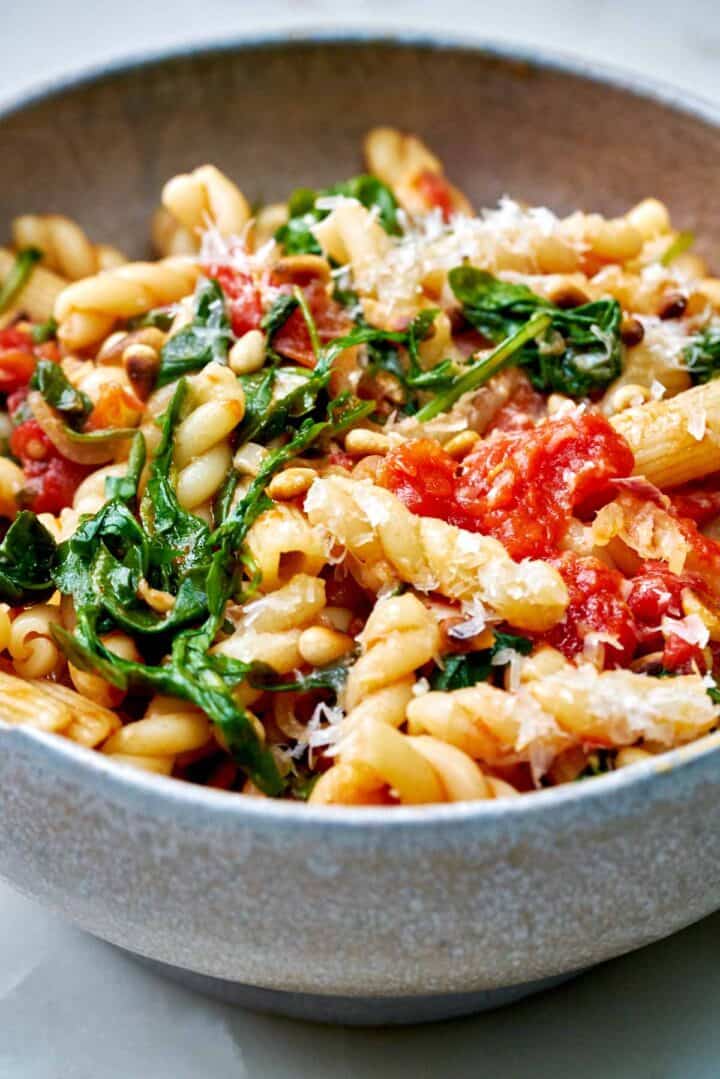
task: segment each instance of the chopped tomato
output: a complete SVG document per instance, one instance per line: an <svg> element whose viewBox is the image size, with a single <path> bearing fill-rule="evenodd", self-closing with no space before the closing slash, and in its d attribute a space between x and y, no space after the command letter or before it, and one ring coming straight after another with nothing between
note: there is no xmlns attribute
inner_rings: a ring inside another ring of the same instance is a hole
<svg viewBox="0 0 720 1079"><path fill-rule="evenodd" d="M227 266L210 266L205 269L208 275L218 281L225 295L232 329L238 338L253 329L259 329L263 313L262 300L259 292L250 275Z"/></svg>
<svg viewBox="0 0 720 1079"><path fill-rule="evenodd" d="M679 619L684 617L682 590L689 588L704 597L705 589L702 581L690 574L678 574L671 572L665 563L657 561L647 561L631 580L626 602L633 613L638 629L639 640L644 652L662 649L666 642L660 627L664 616Z"/></svg>
<svg viewBox="0 0 720 1079"><path fill-rule="evenodd" d="M440 208L444 222L449 222L454 211L452 188L445 176L441 173L428 169L424 169L413 179L413 185L418 192L428 209Z"/></svg>
<svg viewBox="0 0 720 1079"><path fill-rule="evenodd" d="M36 514L46 512L56 515L64 508L71 505L76 491L79 485L92 469L68 460L58 455L45 462L39 462L34 466L25 467L26 480L25 493L28 505Z"/></svg>
<svg viewBox="0 0 720 1079"><path fill-rule="evenodd" d="M530 381L523 375L517 388L505 405L500 408L487 429L486 434L494 430L506 432L514 432L534 429L538 420L545 414L545 398L533 388Z"/></svg>
<svg viewBox="0 0 720 1079"><path fill-rule="evenodd" d="M594 632L599 634L598 643L604 646L605 668L625 665L631 660L637 646L637 632L633 613L623 597L624 579L621 574L594 557L580 557L570 552L553 561L568 587L569 605L562 620L541 638L570 658L582 654L585 648L587 635Z"/></svg>
<svg viewBox="0 0 720 1079"><path fill-rule="evenodd" d="M98 399L87 420L86 426L88 430L102 430L110 428L122 428L133 427L138 423L143 410L143 404L129 388L116 383L112 383L102 386Z"/></svg>
<svg viewBox="0 0 720 1079"><path fill-rule="evenodd" d="M575 510L592 503L599 504L610 495L610 480L631 473L634 458L626 443L603 416L588 412L545 422L529 431L502 433L479 443L459 467L436 443L426 440L405 444L387 456L381 482L396 493L413 512L441 518L466 529L492 535L501 541L513 558L546 557L556 552Z"/></svg>
<svg viewBox="0 0 720 1079"><path fill-rule="evenodd" d="M349 332L352 327L352 321L348 315L346 309L329 296L324 283L315 277L303 286L303 292L316 325L320 341L324 344ZM302 312L298 307L290 316L273 338L273 348L282 355L306 367L314 367L316 360L309 334ZM290 286L282 286L286 289Z"/></svg>
<svg viewBox="0 0 720 1079"><path fill-rule="evenodd" d="M667 670L676 673L691 673L696 669L704 674L707 666L702 650L698 645L690 643L677 634L672 633L667 636L663 652L663 667Z"/></svg>
<svg viewBox="0 0 720 1079"><path fill-rule="evenodd" d="M32 339L28 333L15 327L8 327L0 332L0 392L10 393L27 384L32 376L35 366L35 359Z"/></svg>
<svg viewBox="0 0 720 1079"><path fill-rule="evenodd" d="M45 461L58 451L35 419L29 419L18 425L12 432L10 438L10 449L14 457L18 458L23 466L30 462Z"/></svg>
<svg viewBox="0 0 720 1079"><path fill-rule="evenodd" d="M435 440L424 439L407 443L387 455L380 476L381 484L395 493L410 510L418 515L453 520L456 512L455 489L458 464Z"/></svg>
<svg viewBox="0 0 720 1079"><path fill-rule="evenodd" d="M720 474L709 479L705 479L698 483L689 484L669 493L669 497L676 512L680 517L689 518L701 527L720 514Z"/></svg>
<svg viewBox="0 0 720 1079"><path fill-rule="evenodd" d="M628 445L603 416L590 411L547 421L528 431L505 433L481 442L462 462L455 498L468 527L492 535L499 539L514 558L546 556L554 551L564 536L572 513L590 502L596 505L608 497L610 481L632 471L634 460Z"/></svg>
<svg viewBox="0 0 720 1079"><path fill-rule="evenodd" d="M7 396L6 406L11 418L15 418L16 414L26 401L29 390L27 384L15 390Z"/></svg>
<svg viewBox="0 0 720 1079"><path fill-rule="evenodd" d="M24 495L27 507L38 513L46 512L56 514L71 504L77 487L92 469L70 461L62 456L34 418L17 425L10 436L10 450L21 463L26 479Z"/></svg>

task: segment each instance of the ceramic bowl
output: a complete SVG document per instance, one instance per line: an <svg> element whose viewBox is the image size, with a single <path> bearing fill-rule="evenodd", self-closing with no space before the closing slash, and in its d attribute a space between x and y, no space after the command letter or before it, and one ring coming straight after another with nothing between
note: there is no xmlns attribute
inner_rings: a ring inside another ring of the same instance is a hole
<svg viewBox="0 0 720 1079"><path fill-rule="evenodd" d="M387 810L322 809L243 798L134 772L59 739L0 724L0 872L10 883L85 929L198 986L251 1006L319 1020L364 1023L408 1022L456 1015L508 1001L677 930L720 906L720 743L717 736L615 774L510 801ZM140 256L145 252L148 220L165 177L210 160L238 179L249 198L279 199L293 184L319 184L358 172L360 136L373 124L390 123L423 135L447 162L449 173L477 204L493 204L502 193L564 212L580 206L616 214L649 193L666 200L679 226L691 229L710 247L720 239L719 201L708 196L720 179L720 128L710 109L669 92L550 59L428 41L320 40L243 42L198 54L169 56L103 72L17 104L1 118L0 220L26 210L60 211L78 217L91 233Z"/></svg>

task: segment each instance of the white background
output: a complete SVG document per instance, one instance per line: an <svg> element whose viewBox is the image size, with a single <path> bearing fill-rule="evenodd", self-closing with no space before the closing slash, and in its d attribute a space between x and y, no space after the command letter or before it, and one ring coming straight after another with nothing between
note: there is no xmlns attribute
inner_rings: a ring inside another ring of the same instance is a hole
<svg viewBox="0 0 720 1079"><path fill-rule="evenodd" d="M720 984L720 914L667 941L603 967L559 989L511 1008L454 1023L400 1030L350 1031L257 1016L212 1002L160 980L108 946L83 935L0 885L0 1079L363 1079L436 1079L473 1077L513 1079L716 1079L720 1074L720 1024L716 1015ZM234 2L230 0L124 0L118 4L99 4L85 0L0 0L0 100L63 74L110 59L175 44L217 40L250 31L344 24L429 29L554 48L658 77L720 101L720 0L579 0L421 3Z"/></svg>

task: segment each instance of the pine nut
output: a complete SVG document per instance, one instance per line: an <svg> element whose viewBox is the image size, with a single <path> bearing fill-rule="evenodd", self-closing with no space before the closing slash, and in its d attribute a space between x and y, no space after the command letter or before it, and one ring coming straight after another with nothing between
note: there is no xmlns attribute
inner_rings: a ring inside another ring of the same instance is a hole
<svg viewBox="0 0 720 1079"><path fill-rule="evenodd" d="M323 666L338 659L352 650L354 642L350 636L321 626L314 626L303 631L298 642L298 650L304 661L314 666Z"/></svg>
<svg viewBox="0 0 720 1079"><path fill-rule="evenodd" d="M361 428L357 428L349 431L345 439L345 451L354 455L377 454L387 453L390 447L389 439L383 433Z"/></svg>
<svg viewBox="0 0 720 1079"><path fill-rule="evenodd" d="M265 337L259 329L249 331L233 344L230 350L228 360L231 370L236 374L248 374L259 370L263 365L265 357Z"/></svg>
<svg viewBox="0 0 720 1079"><path fill-rule="evenodd" d="M479 439L478 432L467 430L461 432L454 436L445 444L444 448L447 453L456 460L460 460L466 456Z"/></svg>
<svg viewBox="0 0 720 1079"><path fill-rule="evenodd" d="M284 501L293 499L307 492L317 475L314 469L308 468L289 468L277 474L269 483L267 489L268 495L275 500Z"/></svg>

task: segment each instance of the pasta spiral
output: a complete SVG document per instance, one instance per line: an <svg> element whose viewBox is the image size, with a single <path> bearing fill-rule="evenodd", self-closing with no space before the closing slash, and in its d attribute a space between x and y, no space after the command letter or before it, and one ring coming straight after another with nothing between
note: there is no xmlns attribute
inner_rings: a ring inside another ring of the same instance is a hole
<svg viewBox="0 0 720 1079"><path fill-rule="evenodd" d="M191 379L190 411L178 426L175 437L174 462L177 469L176 491L179 502L185 509L194 510L206 503L217 492L232 464L232 455L228 437L244 416L244 396L241 384L229 368L214 362Z"/></svg>
<svg viewBox="0 0 720 1079"><path fill-rule="evenodd" d="M43 262L46 267L73 281L119 266L127 261L124 255L116 249L108 245L92 243L83 230L75 221L61 215L53 214L43 215L28 214L16 217L12 224L12 238L17 248L34 246L43 252Z"/></svg>
<svg viewBox="0 0 720 1079"><path fill-rule="evenodd" d="M478 599L501 617L517 627L537 631L548 629L561 618L568 602L567 590L558 572L544 562L529 560L515 564L499 542L491 538L459 529L438 519L419 517L413 514L391 493L375 485L338 476L315 480L306 498L305 508L311 523L323 526L351 555L350 568L363 584L376 589L403 581L420 590L437 592L456 600Z"/></svg>
<svg viewBox="0 0 720 1079"><path fill-rule="evenodd" d="M185 231L181 242L184 247L189 239L198 245L200 231L210 225L215 226L222 237L240 236L252 216L249 204L239 188L218 169L210 164L196 168L192 173L176 175L165 184L162 194L163 207ZM168 229L162 242L167 250L168 241L176 252L180 242L176 233L172 238Z"/></svg>
<svg viewBox="0 0 720 1079"><path fill-rule="evenodd" d="M116 320L129 318L144 313L152 307L174 303L191 292L199 271L194 261L181 257L173 257L154 263L138 262L122 265L68 285L55 300L54 315L59 325L58 335L67 349L84 348L96 343L110 332Z"/></svg>

